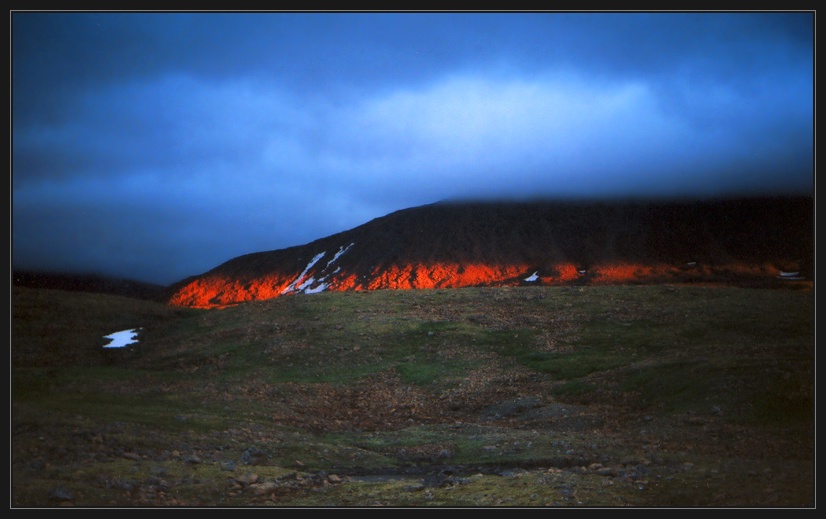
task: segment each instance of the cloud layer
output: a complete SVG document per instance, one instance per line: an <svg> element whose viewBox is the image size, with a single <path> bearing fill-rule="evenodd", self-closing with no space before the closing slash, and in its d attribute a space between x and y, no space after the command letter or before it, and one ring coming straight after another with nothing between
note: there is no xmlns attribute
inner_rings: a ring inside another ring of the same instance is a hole
<svg viewBox="0 0 826 519"><path fill-rule="evenodd" d="M13 13L13 93L12 247L14 267L91 271L168 284L242 254L302 244L403 208L450 198L665 196L813 193L813 13L650 14L486 13L431 14L353 13L25 13Z"/></svg>

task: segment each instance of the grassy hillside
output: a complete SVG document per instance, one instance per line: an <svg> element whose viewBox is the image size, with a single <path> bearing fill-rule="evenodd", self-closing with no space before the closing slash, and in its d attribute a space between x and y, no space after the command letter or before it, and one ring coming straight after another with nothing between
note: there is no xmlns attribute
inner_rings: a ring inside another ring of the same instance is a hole
<svg viewBox="0 0 826 519"><path fill-rule="evenodd" d="M662 286L471 288L448 290L338 292L284 297L218 310L183 309L110 295L17 288L12 293L11 396L11 506L16 507L62 506L702 506L811 507L814 503L814 291ZM141 327L140 343L124 349L103 349L103 336L118 330Z"/></svg>

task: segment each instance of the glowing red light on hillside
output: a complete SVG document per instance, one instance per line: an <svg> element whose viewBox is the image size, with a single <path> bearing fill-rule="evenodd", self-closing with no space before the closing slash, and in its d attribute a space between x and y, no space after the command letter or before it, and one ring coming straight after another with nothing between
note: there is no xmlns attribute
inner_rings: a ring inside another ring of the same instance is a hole
<svg viewBox="0 0 826 519"><path fill-rule="evenodd" d="M583 266L570 263L560 263L540 270L528 265L499 265L479 263L464 264L443 262L429 265L395 265L360 275L343 271L324 278L322 290L315 285L305 287L320 291L402 290L469 287L474 286L513 286L527 283L543 286L561 286L575 284L607 285L613 284L670 283L706 283L725 282L734 278L747 279L774 279L777 269L767 264L751 265L740 263L720 265L694 265L689 269L682 265L621 263ZM196 279L177 291L169 301L170 305L200 308L218 308L249 301L270 299L300 292L301 283L296 283L298 273L272 274L252 279L233 279L216 273ZM538 272L537 278L529 282L524 280L534 272ZM304 274L308 280L313 274Z"/></svg>

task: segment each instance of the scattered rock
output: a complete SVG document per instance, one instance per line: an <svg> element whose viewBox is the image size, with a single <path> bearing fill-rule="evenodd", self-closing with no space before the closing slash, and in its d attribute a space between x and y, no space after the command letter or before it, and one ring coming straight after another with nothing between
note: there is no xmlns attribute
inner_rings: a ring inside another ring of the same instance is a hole
<svg viewBox="0 0 826 519"><path fill-rule="evenodd" d="M68 489L64 487L60 486L52 489L49 494L49 499L56 501L71 501L75 498L73 492Z"/></svg>
<svg viewBox="0 0 826 519"><path fill-rule="evenodd" d="M247 486L256 483L260 477L254 473L247 473L242 475L241 475L234 478L237 482L243 485Z"/></svg>
<svg viewBox="0 0 826 519"><path fill-rule="evenodd" d="M254 483L250 485L249 484L249 488L255 495L259 496L267 494L273 491L278 488L278 484L274 482L263 482L261 483Z"/></svg>
<svg viewBox="0 0 826 519"><path fill-rule="evenodd" d="M141 461L142 457L138 454L133 452L123 452L121 456L126 459L132 460L135 461Z"/></svg>
<svg viewBox="0 0 826 519"><path fill-rule="evenodd" d="M197 454L191 454L193 455L184 456L183 461L189 464L199 464L203 462Z"/></svg>
<svg viewBox="0 0 826 519"><path fill-rule="evenodd" d="M264 465L268 460L268 455L263 451L255 447L250 447L243 452L241 456L241 462L247 465Z"/></svg>

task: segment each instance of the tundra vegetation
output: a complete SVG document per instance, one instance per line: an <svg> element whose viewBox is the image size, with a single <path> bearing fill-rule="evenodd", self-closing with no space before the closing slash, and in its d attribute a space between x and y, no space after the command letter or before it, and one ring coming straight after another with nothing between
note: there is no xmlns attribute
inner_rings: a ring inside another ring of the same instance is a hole
<svg viewBox="0 0 826 519"><path fill-rule="evenodd" d="M624 284L620 286L477 288L322 293L290 296L210 310L184 308L112 295L16 287L12 290L10 503L12 507L317 507L340 506L436 507L813 507L815 498L814 365L814 290ZM122 348L102 348L111 332L139 328L138 343Z"/></svg>

